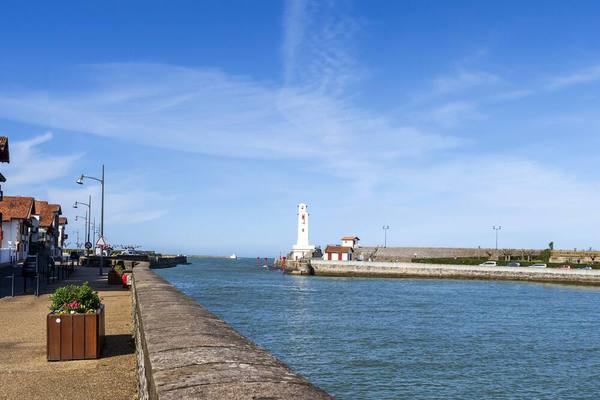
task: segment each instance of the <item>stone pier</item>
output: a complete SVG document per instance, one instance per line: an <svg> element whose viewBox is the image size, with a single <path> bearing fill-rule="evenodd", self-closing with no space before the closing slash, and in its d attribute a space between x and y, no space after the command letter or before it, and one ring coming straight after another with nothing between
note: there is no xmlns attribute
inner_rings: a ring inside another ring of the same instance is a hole
<svg viewBox="0 0 600 400"><path fill-rule="evenodd" d="M329 395L311 384L273 356L253 343L153 272L149 267L149 263L140 263L133 268L133 285L134 317L140 391L140 399L267 399L331 399Z"/></svg>
<svg viewBox="0 0 600 400"><path fill-rule="evenodd" d="M392 262L337 261L310 260L310 269L313 275L329 276L399 278L421 278L456 279L508 280L600 286L600 270L561 269L551 268L470 266Z"/></svg>

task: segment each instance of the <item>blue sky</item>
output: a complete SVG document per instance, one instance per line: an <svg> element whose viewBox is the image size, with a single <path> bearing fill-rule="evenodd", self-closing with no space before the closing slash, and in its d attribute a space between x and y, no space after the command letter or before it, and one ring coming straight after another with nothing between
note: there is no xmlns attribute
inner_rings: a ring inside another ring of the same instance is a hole
<svg viewBox="0 0 600 400"><path fill-rule="evenodd" d="M33 2L4 4L0 18L0 133L10 137L11 164L3 167L5 195L30 195L62 203L66 216L75 216L71 203L93 194L93 204L99 204L99 187L91 182L80 188L73 181L81 172L98 175L103 162L107 172L106 237L113 244L135 244L164 251L207 254L275 255L290 248L295 240L296 203L308 202L311 214L311 242L322 245L337 242L342 235L358 234L365 245L383 242L382 224L390 225L389 244L411 246L494 246L493 225L502 225L501 247L542 247L552 240L561 248L598 248L600 105L600 4L596 2L448 2L422 1L304 2L251 1L93 2ZM70 232L84 227L70 218Z"/></svg>

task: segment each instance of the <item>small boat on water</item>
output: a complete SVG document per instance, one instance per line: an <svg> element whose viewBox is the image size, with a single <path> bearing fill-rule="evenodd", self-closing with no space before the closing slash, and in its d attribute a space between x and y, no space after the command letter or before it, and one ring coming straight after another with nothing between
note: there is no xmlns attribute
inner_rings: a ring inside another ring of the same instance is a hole
<svg viewBox="0 0 600 400"><path fill-rule="evenodd" d="M233 254L230 256L229 255L229 259L237 260L235 259L237 259L237 255L235 253Z"/></svg>

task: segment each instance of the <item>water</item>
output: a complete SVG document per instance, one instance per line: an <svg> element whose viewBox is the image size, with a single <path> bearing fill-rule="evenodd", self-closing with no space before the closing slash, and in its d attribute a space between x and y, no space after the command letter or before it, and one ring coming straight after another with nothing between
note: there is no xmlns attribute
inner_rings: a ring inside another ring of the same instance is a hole
<svg viewBox="0 0 600 400"><path fill-rule="evenodd" d="M315 384L340 399L600 399L600 331L599 326L600 290L581 287L489 281L474 281L305 277L284 275L279 271L266 271L256 266L256 260L193 259L191 265L156 271L162 276L252 340L275 355Z"/></svg>

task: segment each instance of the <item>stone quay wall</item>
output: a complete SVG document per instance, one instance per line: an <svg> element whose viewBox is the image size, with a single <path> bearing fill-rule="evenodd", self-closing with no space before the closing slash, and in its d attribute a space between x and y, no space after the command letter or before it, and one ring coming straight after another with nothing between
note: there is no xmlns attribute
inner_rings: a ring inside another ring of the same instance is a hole
<svg viewBox="0 0 600 400"><path fill-rule="evenodd" d="M535 257L539 255L542 250L536 249L501 249L497 250L492 248L455 248L433 247L384 247L361 246L355 249L354 258L360 257L364 260L381 261L409 261L414 258L478 258L495 259L504 258L508 255L516 259L522 259Z"/></svg>
<svg viewBox="0 0 600 400"><path fill-rule="evenodd" d="M104 264L103 267L106 268L110 267L118 263L122 263L126 268L131 269L135 265L141 263L150 263L152 268L168 268L183 264L188 264L187 257L180 255L127 255L107 256L102 258L99 256L94 255L88 257L82 256L80 261L83 265L88 263L93 267L100 267L100 260L102 259Z"/></svg>
<svg viewBox="0 0 600 400"><path fill-rule="evenodd" d="M136 348L138 367L140 399L251 399L332 399L327 393L317 388L273 356L253 343L153 272L149 262L135 264L132 282Z"/></svg>
<svg viewBox="0 0 600 400"><path fill-rule="evenodd" d="M188 264L187 257L185 256L169 256L165 255L161 256L150 257L151 267L154 268L168 268L183 264Z"/></svg>
<svg viewBox="0 0 600 400"><path fill-rule="evenodd" d="M310 260L311 274L325 276L339 276L395 278L422 278L455 279L504 280L542 282L600 286L600 270L589 270L517 267L494 267L408 263L397 262L332 261Z"/></svg>

